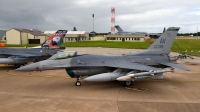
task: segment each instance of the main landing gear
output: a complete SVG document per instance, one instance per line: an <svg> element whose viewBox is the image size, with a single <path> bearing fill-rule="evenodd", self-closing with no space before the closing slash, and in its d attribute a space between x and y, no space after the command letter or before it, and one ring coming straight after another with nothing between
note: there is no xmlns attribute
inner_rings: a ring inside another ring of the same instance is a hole
<svg viewBox="0 0 200 112"><path fill-rule="evenodd" d="M129 87L133 85L133 82L131 81L125 81L123 84L124 87Z"/></svg>
<svg viewBox="0 0 200 112"><path fill-rule="evenodd" d="M81 86L81 81L80 83L81 78L79 77L77 77L77 80L75 84L77 86Z"/></svg>
<svg viewBox="0 0 200 112"><path fill-rule="evenodd" d="M25 64L18 64L14 65L14 66L19 68L25 66Z"/></svg>

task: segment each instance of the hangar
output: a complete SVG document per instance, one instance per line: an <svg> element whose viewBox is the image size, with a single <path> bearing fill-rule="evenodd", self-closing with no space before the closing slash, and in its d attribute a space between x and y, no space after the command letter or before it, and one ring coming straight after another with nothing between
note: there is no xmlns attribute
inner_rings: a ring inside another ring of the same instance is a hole
<svg viewBox="0 0 200 112"><path fill-rule="evenodd" d="M85 31L68 31L66 35L65 36L64 42L72 42L85 41L89 40L89 33Z"/></svg>
<svg viewBox="0 0 200 112"><path fill-rule="evenodd" d="M13 28L9 30L6 33L6 44L41 44L46 40L47 36L45 34L44 35L42 31L35 29L23 29L17 28Z"/></svg>
<svg viewBox="0 0 200 112"><path fill-rule="evenodd" d="M128 41L141 42L145 41L145 35L141 35L131 34L119 35L113 34L115 35L107 35L106 38L107 41L123 41L121 42L125 41Z"/></svg>
<svg viewBox="0 0 200 112"><path fill-rule="evenodd" d="M63 40L64 44L66 42L72 42L85 41L89 40L89 33L85 31L68 31L66 34L64 39ZM46 31L43 33L49 36L55 33L57 31Z"/></svg>

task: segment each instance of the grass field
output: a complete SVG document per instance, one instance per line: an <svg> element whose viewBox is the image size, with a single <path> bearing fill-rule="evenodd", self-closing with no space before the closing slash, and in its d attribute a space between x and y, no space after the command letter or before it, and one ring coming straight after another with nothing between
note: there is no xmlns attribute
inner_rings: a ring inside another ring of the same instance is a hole
<svg viewBox="0 0 200 112"><path fill-rule="evenodd" d="M38 44L25 44L21 45L11 44L5 44L5 47L28 47L41 46Z"/></svg>
<svg viewBox="0 0 200 112"><path fill-rule="evenodd" d="M183 52L187 51L186 53L190 55L199 56L200 56L200 51L199 53L200 49L200 40L192 39L179 39L175 40L173 44L171 50L175 52L185 53Z"/></svg>
<svg viewBox="0 0 200 112"><path fill-rule="evenodd" d="M83 42L76 42L64 43L61 45L68 47L97 47L114 48L120 48L137 49L146 49L152 44L147 43L146 41L144 42L118 42L100 41L87 41ZM200 51L200 40L190 39L176 39L173 44L171 50L174 52L184 53L186 51L187 54L196 56L200 56L200 54L197 52ZM6 47L26 47L24 46L30 47L37 46L33 44L28 44L30 45L6 45ZM155 40L151 40L151 43L155 42L153 41ZM191 52L192 51L194 52Z"/></svg>
<svg viewBox="0 0 200 112"><path fill-rule="evenodd" d="M88 41L84 42L78 42L64 43L63 45L67 47L99 47L116 48L120 48L137 49L146 49L152 44L147 43L146 41L144 42L114 42L98 41ZM183 52L187 51L186 53L190 55L200 56L199 52L200 50L200 40L190 39L176 39L173 44L171 50L174 52L185 53ZM150 42L152 43L155 41L153 40Z"/></svg>
<svg viewBox="0 0 200 112"><path fill-rule="evenodd" d="M151 45L146 42L119 42L103 41L86 41L84 42L77 42L63 43L64 46L69 47L98 47L113 48L122 48L137 49L145 49L149 47L147 46Z"/></svg>

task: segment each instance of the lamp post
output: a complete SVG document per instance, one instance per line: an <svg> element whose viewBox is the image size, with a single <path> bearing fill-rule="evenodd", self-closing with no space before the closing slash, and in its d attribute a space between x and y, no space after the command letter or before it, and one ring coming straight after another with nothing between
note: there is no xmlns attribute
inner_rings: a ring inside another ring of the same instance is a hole
<svg viewBox="0 0 200 112"><path fill-rule="evenodd" d="M92 14L93 20L93 31L92 38L94 41L94 14Z"/></svg>
<svg viewBox="0 0 200 112"><path fill-rule="evenodd" d="M92 14L93 20L93 34L94 32L94 14Z"/></svg>

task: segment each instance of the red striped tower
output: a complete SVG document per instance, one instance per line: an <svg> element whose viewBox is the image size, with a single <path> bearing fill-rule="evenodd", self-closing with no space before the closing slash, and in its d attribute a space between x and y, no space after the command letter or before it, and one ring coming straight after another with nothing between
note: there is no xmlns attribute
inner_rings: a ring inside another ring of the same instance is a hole
<svg viewBox="0 0 200 112"><path fill-rule="evenodd" d="M115 8L113 7L111 7L111 34L115 34Z"/></svg>

